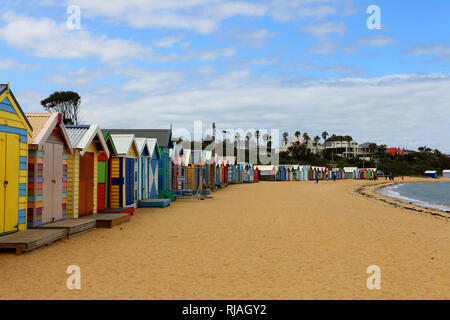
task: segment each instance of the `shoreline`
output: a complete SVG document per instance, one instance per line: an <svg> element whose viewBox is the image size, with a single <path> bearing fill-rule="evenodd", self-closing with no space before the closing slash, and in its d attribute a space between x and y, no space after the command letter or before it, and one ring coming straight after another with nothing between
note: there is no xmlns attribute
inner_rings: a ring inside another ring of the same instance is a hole
<svg viewBox="0 0 450 320"><path fill-rule="evenodd" d="M439 218L450 221L450 211L445 211L423 206L419 206L411 202L407 202L382 194L380 191L385 188L397 185L412 183L429 183L450 182L450 179L446 178L440 178L435 180L431 180L428 178L423 178L405 177L405 180L401 181L388 182L384 181L377 182L373 184L362 186L355 188L354 192L367 198L383 202L394 207L404 209Z"/></svg>

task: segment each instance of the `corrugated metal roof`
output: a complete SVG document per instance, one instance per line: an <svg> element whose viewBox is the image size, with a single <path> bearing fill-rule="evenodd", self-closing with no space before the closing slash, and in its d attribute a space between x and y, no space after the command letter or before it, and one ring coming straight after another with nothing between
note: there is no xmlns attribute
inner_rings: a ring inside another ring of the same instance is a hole
<svg viewBox="0 0 450 320"><path fill-rule="evenodd" d="M0 84L0 93L1 93L6 89L7 85L5 84Z"/></svg>
<svg viewBox="0 0 450 320"><path fill-rule="evenodd" d="M79 146L80 141L81 141L88 130L89 130L90 126L82 125L66 125L66 131L70 142L74 149L75 148L83 148L83 146Z"/></svg>
<svg viewBox="0 0 450 320"><path fill-rule="evenodd" d="M113 141L118 154L123 155L124 155L128 154L130 149L132 146L133 141L135 141L135 136L132 134L111 134L111 137Z"/></svg>
<svg viewBox="0 0 450 320"><path fill-rule="evenodd" d="M169 146L171 149L173 146L173 142L170 140L172 139L171 134L171 129L105 129L105 131L109 131L112 134L133 134L137 137L144 138L156 138L160 147L165 147Z"/></svg>

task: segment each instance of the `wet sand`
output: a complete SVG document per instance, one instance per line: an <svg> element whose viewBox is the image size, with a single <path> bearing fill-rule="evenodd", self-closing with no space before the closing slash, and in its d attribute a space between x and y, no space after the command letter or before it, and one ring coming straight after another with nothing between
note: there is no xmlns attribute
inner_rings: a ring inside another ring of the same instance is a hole
<svg viewBox="0 0 450 320"><path fill-rule="evenodd" d="M213 194L214 199L198 200L179 200L166 209L138 209L130 222L110 229L100 229L17 256L9 252L0 252L0 299L423 299L450 299L450 221L446 218L411 210L382 201L385 197L375 195L376 183L365 181L330 181L317 184L310 182L263 182L255 184L232 185ZM67 290L65 269L70 265L80 265L82 290ZM381 269L381 290L368 290L366 268L371 265L378 265Z"/></svg>

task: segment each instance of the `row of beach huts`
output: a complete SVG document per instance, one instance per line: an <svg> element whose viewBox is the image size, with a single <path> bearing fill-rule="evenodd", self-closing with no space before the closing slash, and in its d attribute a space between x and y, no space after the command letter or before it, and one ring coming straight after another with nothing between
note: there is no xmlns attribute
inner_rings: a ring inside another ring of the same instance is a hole
<svg viewBox="0 0 450 320"><path fill-rule="evenodd" d="M263 180L276 181L301 181L355 179L373 179L377 173L376 169L320 167L295 165L268 166L237 163L234 157L213 157L205 151L176 150L171 129L102 129L97 125L64 125L60 113L24 113L8 85L0 85L0 237L47 226L60 222L111 213L118 214L130 214L138 207L165 207L180 197L206 196L213 191L231 184L251 183Z"/></svg>

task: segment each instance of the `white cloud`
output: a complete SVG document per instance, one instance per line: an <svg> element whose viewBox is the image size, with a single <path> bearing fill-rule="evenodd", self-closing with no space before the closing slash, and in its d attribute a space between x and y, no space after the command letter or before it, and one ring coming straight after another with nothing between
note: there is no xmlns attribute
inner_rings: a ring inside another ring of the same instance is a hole
<svg viewBox="0 0 450 320"><path fill-rule="evenodd" d="M152 1L136 0L120 1L122 0L98 0L94 1L88 0L71 0L66 3L75 4L80 6L87 17L106 17L120 22L124 22L132 27L141 28L153 27L156 28L173 28L193 30L199 33L208 34L216 30L221 22L226 19L231 17L240 15L249 16L261 16L265 15L268 9L265 5L258 3L253 3L246 1L199 0L186 0L182 1L176 0Z"/></svg>
<svg viewBox="0 0 450 320"><path fill-rule="evenodd" d="M180 38L172 37L167 37L159 39L153 41L154 45L159 48L169 48L180 42L181 40Z"/></svg>
<svg viewBox="0 0 450 320"><path fill-rule="evenodd" d="M394 43L395 42L391 37L383 35L373 36L375 37L365 38L361 38L354 42L355 45L361 47L380 47L390 45Z"/></svg>
<svg viewBox="0 0 450 320"><path fill-rule="evenodd" d="M318 38L322 38L330 34L336 33L342 35L346 33L347 29L347 27L344 21L335 21L331 22L328 22L316 24L313 24L303 27L302 30L309 33Z"/></svg>
<svg viewBox="0 0 450 320"><path fill-rule="evenodd" d="M446 44L435 44L433 45L423 45L417 46L408 51L407 50L407 54L419 56L431 56L436 57L438 61L450 61L450 46Z"/></svg>
<svg viewBox="0 0 450 320"><path fill-rule="evenodd" d="M75 58L98 57L101 61L115 63L129 59L140 58L151 51L135 41L118 38L109 38L105 36L95 36L88 32L83 30L75 31L68 30L64 24L57 24L54 20L47 18L40 18L38 19L10 12L1 15L1 20L6 23L0 27L0 39L3 39L8 45L13 46L29 54L43 58Z"/></svg>
<svg viewBox="0 0 450 320"><path fill-rule="evenodd" d="M108 127L168 127L171 122L178 128L190 128L194 120L202 120L208 122L216 121L220 128L279 128L283 131L300 129L314 135L325 130L331 133L350 134L359 141L374 140L378 143L385 143L389 145L413 147L426 144L450 152L450 133L447 129L450 111L447 107L450 96L450 76L446 74L403 74L374 78L363 78L327 79L287 85L281 81L270 79L263 81L252 76L251 71L244 69L213 77L206 76L205 82L191 87L171 89L164 92L140 91L139 95L128 94L123 91L101 94L82 94L84 103L82 109L86 121L101 121L101 125Z"/></svg>

